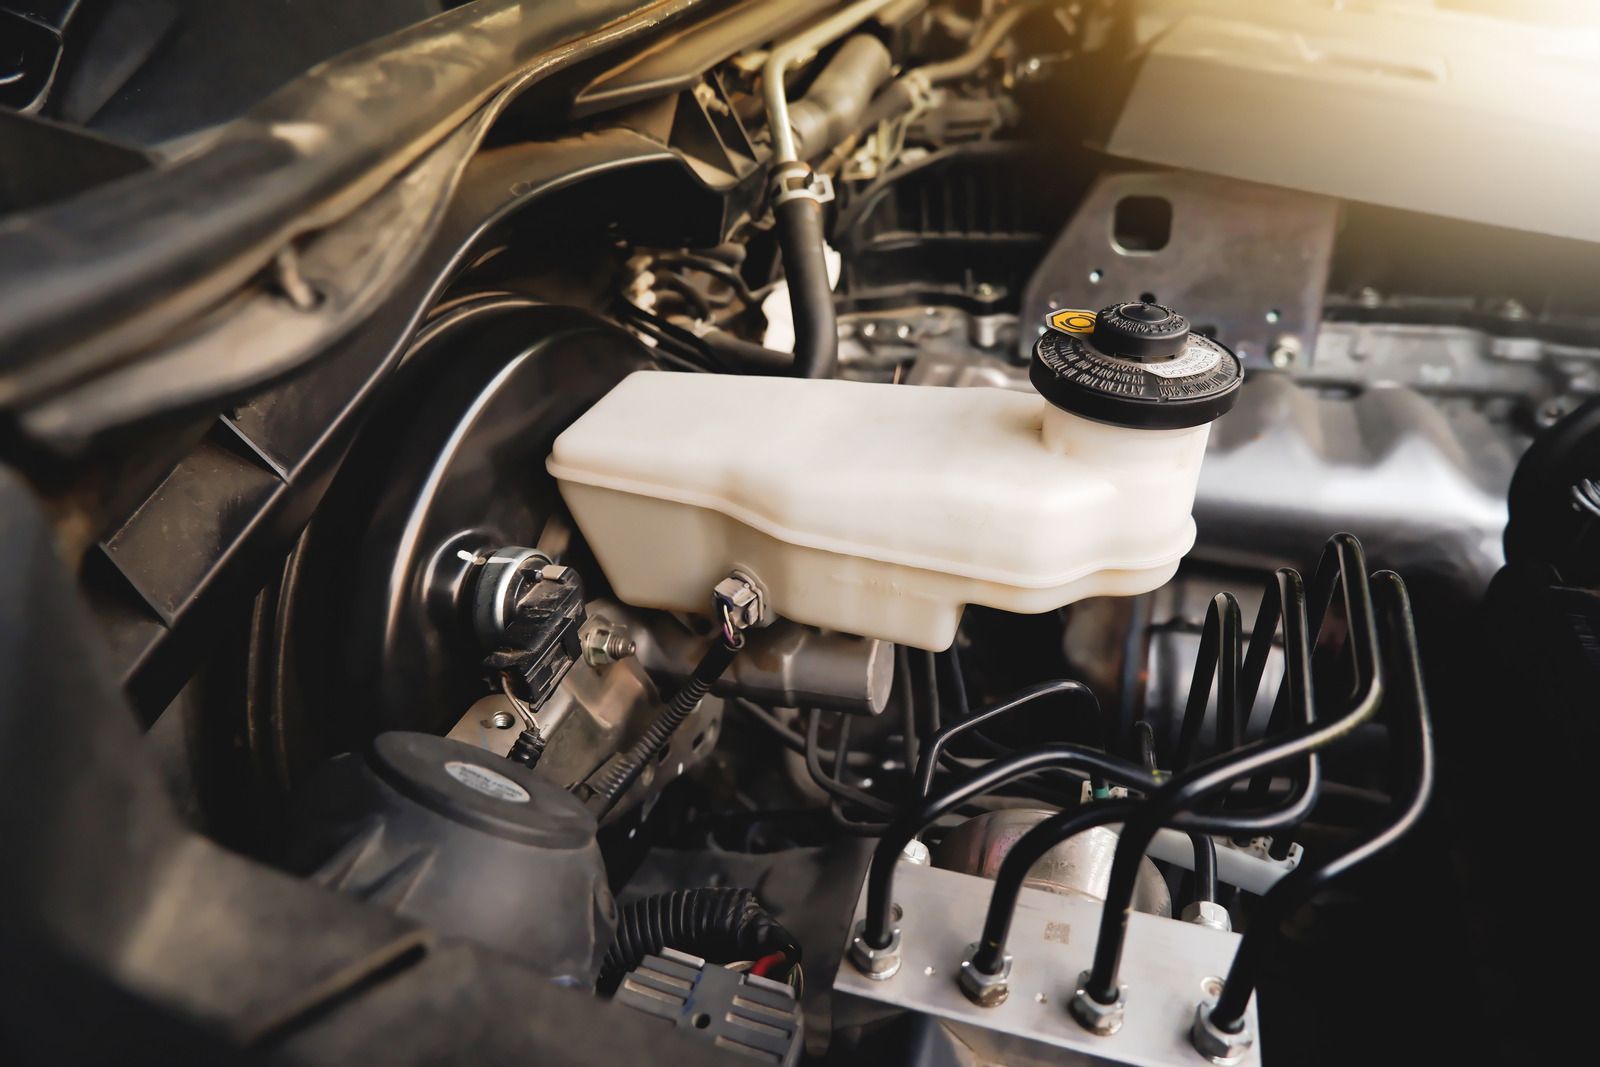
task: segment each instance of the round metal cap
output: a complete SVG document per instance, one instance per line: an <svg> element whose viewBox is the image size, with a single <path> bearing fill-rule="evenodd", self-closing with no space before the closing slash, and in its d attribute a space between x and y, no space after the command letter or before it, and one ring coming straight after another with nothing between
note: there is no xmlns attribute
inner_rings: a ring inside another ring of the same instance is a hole
<svg viewBox="0 0 1600 1067"><path fill-rule="evenodd" d="M1129 301L1098 312L1059 310L1046 318L1046 329L1036 342L1030 366L1030 381L1046 400L1061 410L1100 422L1136 428L1177 429L1207 424L1231 409L1243 379L1243 364L1231 350L1213 339L1190 332L1188 320L1161 305Z"/></svg>

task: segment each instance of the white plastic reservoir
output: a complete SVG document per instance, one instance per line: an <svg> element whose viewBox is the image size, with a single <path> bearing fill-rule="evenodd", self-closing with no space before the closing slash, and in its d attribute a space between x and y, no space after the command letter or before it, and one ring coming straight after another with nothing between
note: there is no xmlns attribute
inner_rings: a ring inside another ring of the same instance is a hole
<svg viewBox="0 0 1600 1067"><path fill-rule="evenodd" d="M1195 538L1191 510L1210 424L1158 430L1092 421L1054 406L1039 396L1001 390L644 371L629 376L557 439L547 465L619 599L639 607L705 614L714 584L736 569L758 580L774 613L799 622L937 651L951 645L964 604L1038 614L1089 596L1140 594L1167 582Z"/></svg>

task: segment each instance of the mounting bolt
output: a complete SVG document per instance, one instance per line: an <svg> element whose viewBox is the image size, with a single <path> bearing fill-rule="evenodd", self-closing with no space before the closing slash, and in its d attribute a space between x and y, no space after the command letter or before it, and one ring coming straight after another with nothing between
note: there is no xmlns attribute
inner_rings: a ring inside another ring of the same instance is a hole
<svg viewBox="0 0 1600 1067"><path fill-rule="evenodd" d="M1247 1025L1242 1025L1238 1031L1231 1033L1219 1027L1211 1021L1210 1016L1217 999L1208 997L1199 1003L1190 1032L1190 1039L1193 1046L1199 1053L1216 1064L1227 1065L1238 1063L1253 1046L1253 1034Z"/></svg>
<svg viewBox="0 0 1600 1067"><path fill-rule="evenodd" d="M1231 931L1231 918L1227 909L1216 902L1199 900L1189 904L1183 909L1181 917L1184 922L1195 924L1226 932Z"/></svg>
<svg viewBox="0 0 1600 1067"><path fill-rule="evenodd" d="M636 652L635 642L630 638L626 628L612 624L603 618L595 617L594 624L583 635L582 646L584 662L593 667L599 667L633 656Z"/></svg>
<svg viewBox="0 0 1600 1067"><path fill-rule="evenodd" d="M1086 1029L1100 1036L1109 1036L1118 1032L1122 1027L1125 1017L1127 997L1127 986L1119 986L1116 1000L1111 1004L1101 1004L1090 995L1087 988L1091 973L1086 970L1079 974L1076 990L1068 1006L1069 1012L1076 1021Z"/></svg>
<svg viewBox="0 0 1600 1067"><path fill-rule="evenodd" d="M853 965L868 978L877 981L885 981L895 976L901 965L901 932L899 927L893 927L889 944L883 948L875 948L865 941L865 919L856 922L847 955Z"/></svg>
<svg viewBox="0 0 1600 1067"><path fill-rule="evenodd" d="M928 866L931 862L931 855L928 846L919 839L914 838L902 849L902 860L918 866Z"/></svg>
<svg viewBox="0 0 1600 1067"><path fill-rule="evenodd" d="M1292 335L1282 335L1273 344L1269 353L1269 359L1272 365L1279 369L1287 369L1298 362L1302 353L1302 346L1300 340Z"/></svg>
<svg viewBox="0 0 1600 1067"><path fill-rule="evenodd" d="M1012 969L1012 956L1008 954L1003 955L1001 970L995 974L989 974L977 968L973 962L980 946L975 942L965 946L959 966L957 981L960 989L967 998L980 1007L995 1007L1004 1002L1009 994L1009 980Z"/></svg>

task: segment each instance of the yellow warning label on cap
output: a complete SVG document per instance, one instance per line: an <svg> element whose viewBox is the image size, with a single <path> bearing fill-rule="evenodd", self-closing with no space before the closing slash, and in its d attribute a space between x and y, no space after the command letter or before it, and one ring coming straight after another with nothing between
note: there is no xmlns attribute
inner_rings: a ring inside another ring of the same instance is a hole
<svg viewBox="0 0 1600 1067"><path fill-rule="evenodd" d="M1047 321L1050 327L1069 334L1087 334L1092 332L1096 323L1096 312L1087 310L1069 310L1056 311L1047 317Z"/></svg>

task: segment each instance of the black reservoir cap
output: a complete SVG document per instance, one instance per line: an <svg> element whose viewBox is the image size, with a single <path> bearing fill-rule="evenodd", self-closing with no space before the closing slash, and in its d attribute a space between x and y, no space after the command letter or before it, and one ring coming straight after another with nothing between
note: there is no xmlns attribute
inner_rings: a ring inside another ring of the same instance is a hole
<svg viewBox="0 0 1600 1067"><path fill-rule="evenodd" d="M1193 427L1213 421L1232 407L1243 379L1242 362L1224 345L1191 331L1187 319L1161 304L1135 301L1116 304L1097 312L1078 310L1056 311L1046 318L1046 330L1036 342L1030 367L1031 384L1055 407L1092 420L1136 428L1169 429Z"/></svg>

